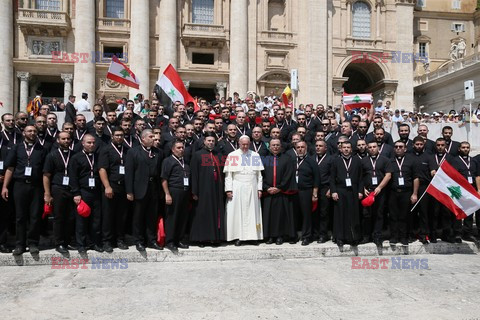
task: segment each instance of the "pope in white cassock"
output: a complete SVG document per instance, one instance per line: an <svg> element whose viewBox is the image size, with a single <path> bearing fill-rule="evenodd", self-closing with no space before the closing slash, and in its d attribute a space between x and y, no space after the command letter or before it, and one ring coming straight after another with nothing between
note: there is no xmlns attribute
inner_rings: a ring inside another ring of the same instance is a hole
<svg viewBox="0 0 480 320"><path fill-rule="evenodd" d="M264 169L261 158L258 153L249 150L250 142L250 137L243 135L239 140L239 149L230 153L227 158L224 169L225 177L225 190L227 195L226 214L226 235L227 241L236 240L235 246L241 245L241 241L254 240L263 240L263 232L261 206L260 200L263 181L261 171Z"/></svg>

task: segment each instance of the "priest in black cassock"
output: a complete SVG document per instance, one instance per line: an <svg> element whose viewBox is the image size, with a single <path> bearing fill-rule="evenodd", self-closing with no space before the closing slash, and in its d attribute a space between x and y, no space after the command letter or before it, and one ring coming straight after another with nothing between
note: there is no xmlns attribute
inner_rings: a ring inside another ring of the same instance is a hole
<svg viewBox="0 0 480 320"><path fill-rule="evenodd" d="M340 150L340 156L333 161L331 168L330 188L334 205L334 214L333 235L339 247L343 246L343 244L357 245L362 237L359 216L359 201L362 197L363 184L362 179L361 160L357 157L352 157L352 144L348 140L342 143Z"/></svg>
<svg viewBox="0 0 480 320"><path fill-rule="evenodd" d="M270 149L271 155L264 158L263 185L263 205L262 209L263 231L264 238L267 239L267 244L272 244L275 240L277 245L282 245L285 239L296 239L295 221L293 207L293 203L290 198L294 183L294 170L291 162L291 158L285 154L281 154L281 141L273 138L270 142Z"/></svg>
<svg viewBox="0 0 480 320"><path fill-rule="evenodd" d="M215 149L216 141L216 136L214 132L206 132L202 138L204 141L204 148L194 153L190 164L192 183L192 194L195 201L194 206L194 211L191 222L190 239L191 242L198 242L202 248L206 242L213 244L217 244L221 241L225 240L225 202L223 176L220 166L222 154Z"/></svg>

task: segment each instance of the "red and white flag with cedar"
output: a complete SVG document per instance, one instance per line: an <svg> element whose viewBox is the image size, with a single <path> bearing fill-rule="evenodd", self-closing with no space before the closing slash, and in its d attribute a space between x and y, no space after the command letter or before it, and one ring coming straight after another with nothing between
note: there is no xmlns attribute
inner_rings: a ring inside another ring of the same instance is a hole
<svg viewBox="0 0 480 320"><path fill-rule="evenodd" d="M345 110L349 111L355 109L366 108L367 110L371 108L373 101L373 97L371 93L355 94L350 94L344 93L343 96L343 102Z"/></svg>
<svg viewBox="0 0 480 320"><path fill-rule="evenodd" d="M473 186L455 169L446 161L443 161L440 167L437 171L426 191L436 199L447 207L451 211L455 214L458 220L464 219L480 209L480 196Z"/></svg>
<svg viewBox="0 0 480 320"><path fill-rule="evenodd" d="M114 56L112 59L107 75L108 80L109 79L125 85L132 88L139 89L139 82L135 75L125 64L118 60L118 58Z"/></svg>

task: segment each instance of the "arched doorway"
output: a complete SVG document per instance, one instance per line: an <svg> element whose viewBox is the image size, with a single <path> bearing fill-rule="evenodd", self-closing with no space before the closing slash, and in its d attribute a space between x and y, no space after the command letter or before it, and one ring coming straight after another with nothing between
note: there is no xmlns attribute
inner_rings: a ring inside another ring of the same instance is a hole
<svg viewBox="0 0 480 320"><path fill-rule="evenodd" d="M381 69L377 64L373 63L350 63L345 69L343 73L343 77L348 79L343 85L344 91L347 93L358 93L373 92L379 89L378 86L385 79L385 75Z"/></svg>

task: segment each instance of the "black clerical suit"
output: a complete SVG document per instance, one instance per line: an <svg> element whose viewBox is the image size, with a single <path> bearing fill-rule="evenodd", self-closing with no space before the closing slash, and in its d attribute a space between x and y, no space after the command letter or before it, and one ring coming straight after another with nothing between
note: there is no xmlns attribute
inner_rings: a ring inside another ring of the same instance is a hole
<svg viewBox="0 0 480 320"><path fill-rule="evenodd" d="M194 153L190 164L191 172L192 194L198 196L198 200L194 204L194 209L192 214L190 234L190 241L199 242L216 242L225 240L225 200L223 171L221 165L221 154L216 150L210 151L206 149L202 149Z"/></svg>
<svg viewBox="0 0 480 320"><path fill-rule="evenodd" d="M399 239L404 245L408 245L408 216L410 213L411 203L410 199L413 192L414 185L414 181L417 177L416 166L416 161L413 155L409 154L406 154L402 157L395 156L391 161L392 175L389 201L390 223L390 243L396 243Z"/></svg>
<svg viewBox="0 0 480 320"><path fill-rule="evenodd" d="M13 219L14 211L14 206L13 201L6 201L0 196L0 245L5 245L7 242L7 233L9 222ZM0 134L0 186L3 185L3 181L6 169L7 169L5 162L8 154L12 148L14 144L5 138L5 137L2 131ZM9 194L13 194L13 182L9 186Z"/></svg>
<svg viewBox="0 0 480 320"><path fill-rule="evenodd" d="M385 205L387 197L387 186L375 197L375 201L372 206L361 208L363 212L362 229L364 238L373 238L376 243L382 240L382 231L385 212ZM370 192L374 192L379 186L385 177L386 174L392 172L391 164L389 159L381 155L374 156L376 157L368 156L363 158L361 162L364 188Z"/></svg>
<svg viewBox="0 0 480 320"><path fill-rule="evenodd" d="M16 246L25 248L27 244L38 246L40 234L41 219L43 206L43 195L42 172L46 155L46 151L37 140L34 144L23 142L19 143L13 146L7 156L4 166L8 170L12 170L13 174L11 183L13 183L13 193L10 194L9 201L14 201L16 216Z"/></svg>
<svg viewBox="0 0 480 320"><path fill-rule="evenodd" d="M75 220L75 229L76 239L79 250L84 249L91 244L100 247L102 242L101 235L101 182L99 178L99 154L94 152L88 154L83 150L77 153L71 158L68 169L69 171L73 196L81 196L81 199L91 208L91 213L89 217L83 217L77 213Z"/></svg>
<svg viewBox="0 0 480 320"><path fill-rule="evenodd" d="M292 193L295 186L295 182L294 168L292 165L292 160L286 154L279 154L276 156L270 155L263 158L263 162L264 170L262 171L263 181L262 211L263 235L265 239L276 238L280 245L283 239L296 239L296 233L294 213L292 198ZM275 194L269 194L268 189L272 187L280 189L280 192Z"/></svg>
<svg viewBox="0 0 480 320"><path fill-rule="evenodd" d="M165 241L167 245L170 244L178 245L181 240L182 242L186 230L189 217L189 211L187 210L190 196L190 167L183 158L178 158L173 154L163 161L161 175L162 181L166 180L168 184L168 188L172 199L172 204L166 205L165 222L165 231L166 237Z"/></svg>
<svg viewBox="0 0 480 320"><path fill-rule="evenodd" d="M317 210L313 214L313 239L326 240L328 235L329 218L329 211L331 207L331 199L327 196L330 186L330 178L332 162L334 158L327 153L323 155L317 154L313 157L318 166L319 178L318 201Z"/></svg>
<svg viewBox="0 0 480 320"><path fill-rule="evenodd" d="M428 216L431 209L431 198L425 195L415 209L409 216L409 228L411 237L418 234L421 240L423 240L430 234L429 227ZM424 194L431 180L431 171L429 166L429 162L431 155L425 151L419 152L414 149L412 152L417 162L417 174L420 183L418 193L420 196Z"/></svg>
<svg viewBox="0 0 480 320"><path fill-rule="evenodd" d="M297 157L293 161L295 179L298 188L298 192L294 202L295 204L296 216L302 219L302 234L301 236L302 240L311 241L313 236L312 229L312 201L313 189L319 187L319 175L317 163L313 159L313 158L309 156Z"/></svg>
<svg viewBox="0 0 480 320"><path fill-rule="evenodd" d="M126 157L125 186L126 194L134 194L133 234L136 244L140 244L144 245L146 240L149 245L157 241L157 226L159 211L159 199L161 194L160 187L160 175L163 158L163 152L156 148L145 148L142 144L129 150Z"/></svg>
<svg viewBox="0 0 480 320"><path fill-rule="evenodd" d="M68 165L70 161L75 153L69 149L55 148L46 157L43 173L50 174L50 190L53 201L53 232L54 242L56 246L62 245L65 246L69 245L72 237L76 212L74 206L70 177L68 169Z"/></svg>
<svg viewBox="0 0 480 320"><path fill-rule="evenodd" d="M102 224L103 242L112 245L115 241L120 242L125 242L125 235L128 207L128 203L125 190L125 160L127 156L128 149L121 144L116 146L112 142L103 147L100 152L99 161L99 168L104 169L106 172L110 186L113 192L113 198L107 198L105 194L105 185L102 186L102 202L103 206L102 219Z"/></svg>
<svg viewBox="0 0 480 320"><path fill-rule="evenodd" d="M336 240L338 245L345 243L355 245L359 242L362 237L360 227L359 204L359 195L363 190L361 160L357 157L351 155L348 159L343 156L339 156L332 161L330 180L330 188L331 194L338 193L338 201L334 201L334 214L333 235Z"/></svg>
<svg viewBox="0 0 480 320"><path fill-rule="evenodd" d="M261 141L257 142L253 140L252 140L250 144L250 145L249 149L257 153L262 157L268 156L270 153L267 146L265 142Z"/></svg>

